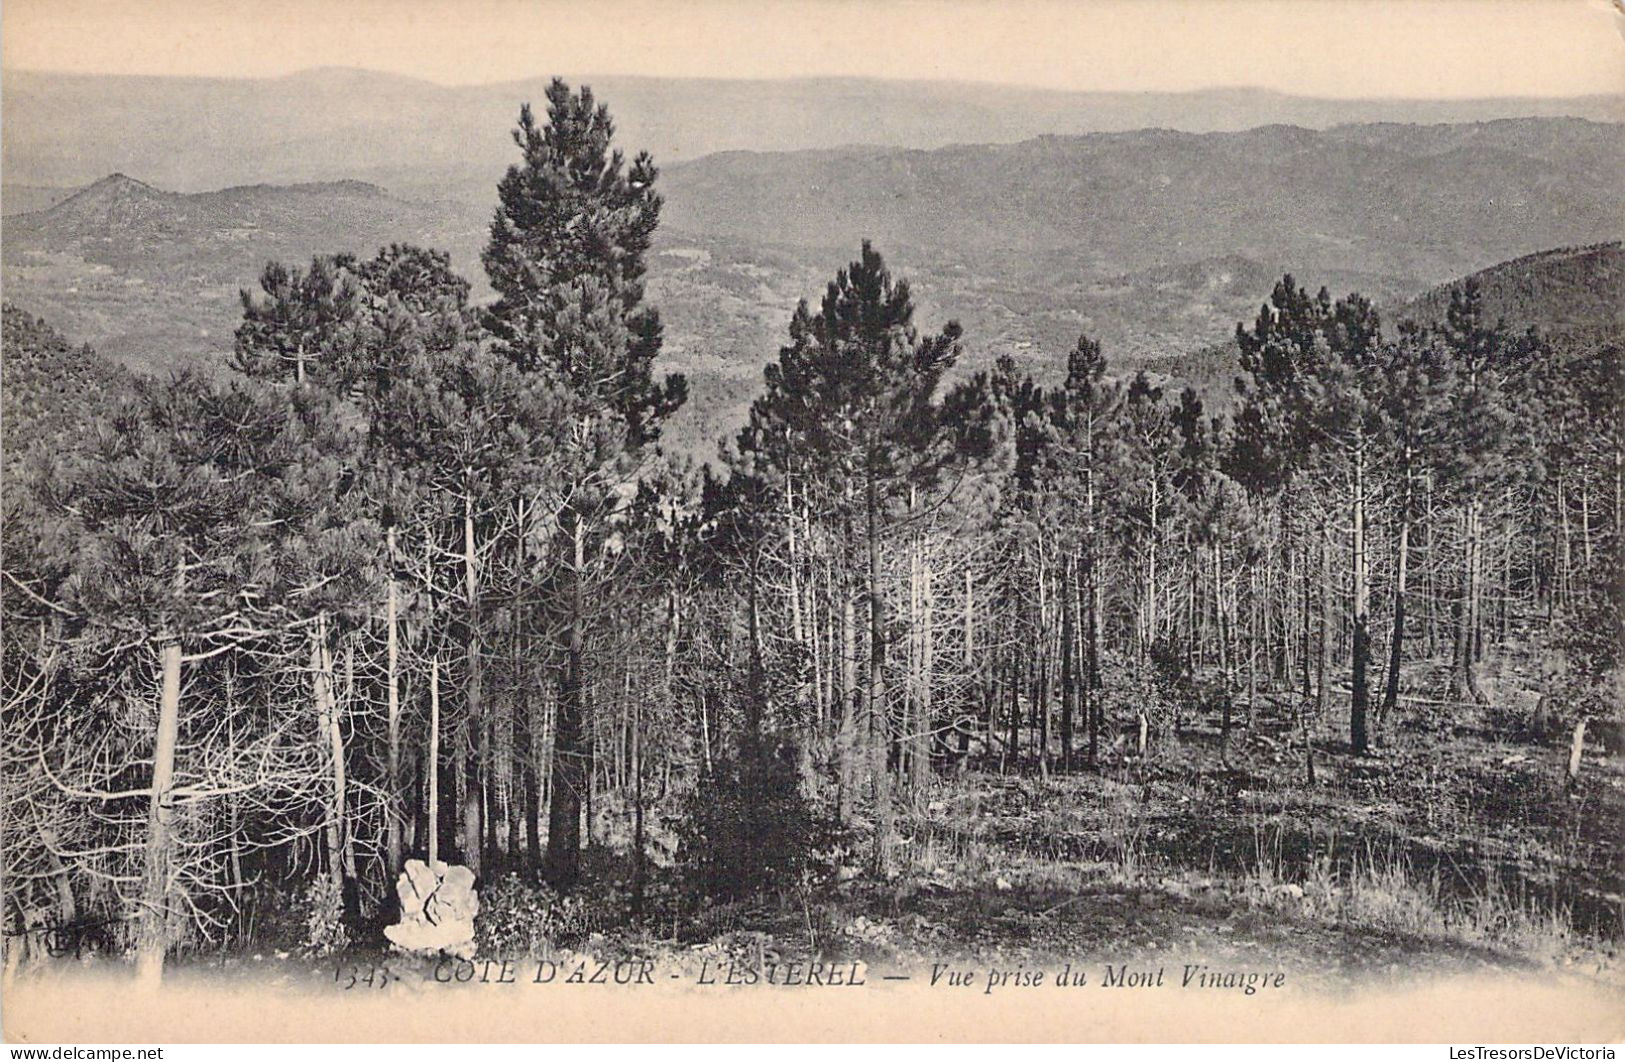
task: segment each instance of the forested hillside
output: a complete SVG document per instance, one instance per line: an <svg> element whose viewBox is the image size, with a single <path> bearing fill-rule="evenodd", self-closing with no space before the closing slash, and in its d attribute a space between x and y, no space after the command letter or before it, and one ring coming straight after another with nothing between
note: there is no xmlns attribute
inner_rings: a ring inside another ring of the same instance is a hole
<svg viewBox="0 0 1625 1062"><path fill-rule="evenodd" d="M1618 242L1550 250L1503 263L1475 274L1487 315L1504 319L1516 328L1533 328L1548 335L1580 335L1625 330L1625 248ZM1443 321L1450 303L1450 288L1436 288L1400 307L1400 312L1418 321Z"/></svg>
<svg viewBox="0 0 1625 1062"><path fill-rule="evenodd" d="M479 951L495 957L574 946L599 952L890 957L903 965L955 949L1018 953L1199 944L1242 961L1257 944L1297 949L1304 965L1610 963L1621 928L1620 677L1625 355L1604 327L1556 351L1543 326L1594 318L1609 302L1569 294L1576 278L1617 277L1618 245L1554 254L1455 284L1392 319L1367 295L1322 289L1317 269L1381 267L1378 244L1423 232L1428 251L1394 251L1429 280L1455 256L1497 255L1540 232L1587 244L1618 226L1606 127L1431 132L1262 130L1233 139L1146 133L1120 171L1105 164L1116 138L868 156L866 188L828 156L714 160L669 178L622 143L592 93L553 82L542 114L524 108L478 255L490 299L444 250L392 240L361 249L352 240L419 210L364 185L177 196L114 178L18 225L126 278L139 257L105 230L196 249L185 275L211 278L219 242L189 233L290 225L300 194L344 202L359 220L319 254L269 263L236 306L227 368L134 380L7 306L3 789L7 932L94 924L88 948L135 956L140 973L268 944L309 955L380 948L407 859L467 866L480 887ZM953 287L912 286L857 229L908 218L975 254L1066 200L1046 247L1145 273L1147 288L1210 289L1204 321L1234 306L1239 388L1225 410L1136 370L1087 332L1039 352L1065 369L1038 375L956 318ZM666 443L690 386L670 365L657 261L706 262L656 242L681 190L733 167L759 167L763 190L794 164L811 171L817 196L715 206L704 226L851 244L780 316L740 425L714 461L700 467ZM1017 162L1033 202L949 212L940 174L965 164L982 181ZM1216 216L1185 275L1126 242L1180 239L1156 188ZM1428 179L1333 211L1325 180L1400 156ZM1252 231L1295 233L1268 255L1302 253L1306 267L1253 295ZM1533 153L1549 136L1583 144L1562 210L1537 192L1552 172ZM1458 139L1512 137L1532 153L1495 157L1506 208L1468 205L1492 180ZM1262 170L1283 218L1227 211L1228 195ZM1474 173L1433 213L1424 189Z"/></svg>
<svg viewBox="0 0 1625 1062"><path fill-rule="evenodd" d="M1618 241L1579 247L1553 249L1501 263L1410 299L1377 300L1392 310L1383 315L1389 335L1395 336L1399 323L1407 320L1437 326L1445 323L1453 295L1468 282L1478 286L1484 318L1501 322L1512 332L1537 331L1555 351L1555 363L1562 364L1571 355L1583 356L1601 346L1620 343L1625 332L1625 250ZM1166 377L1195 387L1208 403L1229 410L1239 366L1239 344L1233 339L1189 354L1177 355L1155 366Z"/></svg>

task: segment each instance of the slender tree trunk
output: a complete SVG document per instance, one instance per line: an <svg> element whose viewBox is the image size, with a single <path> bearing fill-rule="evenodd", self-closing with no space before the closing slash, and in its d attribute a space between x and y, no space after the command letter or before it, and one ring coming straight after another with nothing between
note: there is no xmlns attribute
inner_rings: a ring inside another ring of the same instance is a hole
<svg viewBox="0 0 1625 1062"><path fill-rule="evenodd" d="M328 754L329 788L323 834L325 842L326 869L335 891L342 895L343 879L341 836L344 814L343 795L340 786L342 782L342 758L334 755L334 716L330 674L326 668L325 625L325 621L319 623L310 645L310 667L314 700L317 711L319 734Z"/></svg>
<svg viewBox="0 0 1625 1062"><path fill-rule="evenodd" d="M759 609L759 553L754 553L749 561L748 588L749 686L744 707L743 751L747 758L755 758L761 753L762 722L765 703L767 697Z"/></svg>
<svg viewBox="0 0 1625 1062"><path fill-rule="evenodd" d="M1183 535L1182 549L1188 573L1185 588L1184 623L1186 630L1184 645L1187 672L1194 677L1199 667L1206 664L1202 636L1203 623L1198 605L1199 574L1201 566L1188 528ZM1176 720L1180 717L1176 710Z"/></svg>
<svg viewBox="0 0 1625 1062"><path fill-rule="evenodd" d="M816 795L817 777L813 762L813 752L817 734L814 709L809 702L809 695L816 702L816 638L809 644L807 623L803 608L800 576L801 562L796 531L797 519L792 480L787 479L785 492L789 593L793 640L798 652L807 652L812 659L810 690L808 681L800 682L796 691L795 702L798 715L796 726L801 735L796 752L796 759L801 791L809 798Z"/></svg>
<svg viewBox="0 0 1625 1062"><path fill-rule="evenodd" d="M1157 608L1158 560L1158 542L1160 535L1159 517L1160 495L1157 482L1153 479L1150 485L1150 514L1146 585L1146 628L1144 638L1144 652L1147 657L1157 636L1158 622Z"/></svg>
<svg viewBox="0 0 1625 1062"><path fill-rule="evenodd" d="M1076 625L1074 616L1076 603L1075 566L1073 558L1069 555L1064 562L1060 596L1062 629L1061 636L1061 682L1062 688L1061 739L1061 765L1064 772L1072 769L1072 754L1074 738L1074 716L1077 705Z"/></svg>
<svg viewBox="0 0 1625 1062"><path fill-rule="evenodd" d="M1230 659L1228 640L1228 626L1223 587L1222 545L1216 537L1212 545L1213 580L1215 599L1215 637L1220 679L1221 709L1221 763L1227 758L1229 733L1231 728L1232 714Z"/></svg>
<svg viewBox="0 0 1625 1062"><path fill-rule="evenodd" d="M1316 658L1316 696L1317 718L1324 719L1328 713L1330 693L1328 679L1329 664L1332 650L1332 604L1333 600L1331 567L1330 528L1329 523L1323 519L1320 528L1320 605L1319 643Z"/></svg>
<svg viewBox="0 0 1625 1062"><path fill-rule="evenodd" d="M1302 635L1299 650L1303 699L1306 709L1312 700L1314 692L1313 669L1313 659L1314 619L1312 593L1311 562L1308 544L1305 543L1300 571Z"/></svg>
<svg viewBox="0 0 1625 1062"><path fill-rule="evenodd" d="M1254 724L1257 701L1257 683L1258 659L1261 644L1266 654L1269 648L1267 633L1261 637L1261 629L1267 625L1267 612L1260 603L1257 586L1257 570L1249 567L1247 577L1248 626L1247 661L1247 702L1246 725L1250 730Z"/></svg>
<svg viewBox="0 0 1625 1062"><path fill-rule="evenodd" d="M1038 614L1037 619L1037 636L1034 641L1035 662L1033 688L1033 710L1035 717L1037 756L1040 776L1047 780L1049 775L1050 729L1050 709L1047 666L1050 633L1049 602L1044 546L1041 539L1037 545Z"/></svg>
<svg viewBox="0 0 1625 1062"><path fill-rule="evenodd" d="M329 874L346 916L353 919L358 913L358 895L349 829L347 793L346 760L340 713L335 693L333 657L329 645L326 618L322 617L318 622L311 653L314 692L320 729L327 746L330 776L329 808L324 833L326 839Z"/></svg>
<svg viewBox="0 0 1625 1062"><path fill-rule="evenodd" d="M1098 765L1100 734L1103 710L1099 703L1099 666L1101 607L1101 591L1099 573L1100 551L1100 527L1094 475L1096 460L1094 412L1091 408L1087 416L1086 436L1089 442L1086 456L1084 512L1087 520L1085 554L1085 583L1080 594L1085 603L1083 660L1082 667L1083 706L1088 730L1088 758L1091 765Z"/></svg>
<svg viewBox="0 0 1625 1062"><path fill-rule="evenodd" d="M398 592L394 571L396 559L396 530L392 525L387 532L387 552L391 569L387 584L386 614L387 630L386 658L387 670L387 699L386 716L387 738L386 761L386 857L390 877L400 873L403 865L402 823L402 795L400 791L400 705L399 682Z"/></svg>
<svg viewBox="0 0 1625 1062"><path fill-rule="evenodd" d="M540 785L538 764L541 741L539 722L541 715L534 696L525 696L515 708L523 713L523 720L515 722L523 737L517 750L519 761L517 782L522 792L515 799L521 801L524 820L525 848L522 861L527 870L539 868L542 862Z"/></svg>
<svg viewBox="0 0 1625 1062"><path fill-rule="evenodd" d="M1456 644L1455 693L1482 704L1484 697L1478 683L1476 669L1476 633L1478 618L1479 570L1479 500L1474 498L1469 501L1464 520L1465 537L1463 578Z"/></svg>
<svg viewBox="0 0 1625 1062"><path fill-rule="evenodd" d="M427 759L427 810L428 814L427 835L427 848L429 869L437 875L441 873L439 855L439 770L440 748L440 660L438 654L431 658L429 691L430 713L429 747Z"/></svg>
<svg viewBox="0 0 1625 1062"><path fill-rule="evenodd" d="M1368 672L1370 651L1369 640L1369 596L1366 541L1365 466L1364 444L1362 439L1355 456L1354 470L1351 547L1353 570L1353 627L1351 701L1351 747L1356 753L1365 752L1369 744L1367 719L1369 700Z"/></svg>
<svg viewBox="0 0 1625 1062"><path fill-rule="evenodd" d="M922 649L920 635L921 593L917 541L911 529L906 550L908 565L908 605L905 646L905 675L902 702L901 738L897 743L898 760L897 767L898 786L905 802L912 801L916 795L914 780L915 735L919 729L919 700L921 685L920 673ZM908 525L913 526L913 499L911 495Z"/></svg>
<svg viewBox="0 0 1625 1062"><path fill-rule="evenodd" d="M870 652L868 686L868 712L871 731L870 740L871 769L876 807L876 825L874 862L877 873L887 877L891 871L893 815L888 757L891 741L885 682L885 604L882 591L879 544L879 501L874 469L867 469L866 488L869 619Z"/></svg>
<svg viewBox="0 0 1625 1062"><path fill-rule="evenodd" d="M488 722L484 713L482 662L478 610L477 560L471 491L465 490L463 498L463 561L468 628L465 646L466 673L465 680L466 727L470 728L472 749L465 749L465 777L466 788L461 804L462 844L464 861L477 878L483 870L485 782L490 756Z"/></svg>
<svg viewBox="0 0 1625 1062"><path fill-rule="evenodd" d="M1431 659L1438 651L1438 619L1436 605L1438 594L1437 552L1435 544L1437 528L1433 498L1433 477L1427 474L1424 479L1425 489L1425 514L1421 530L1423 534L1424 587L1426 654Z"/></svg>
<svg viewBox="0 0 1625 1062"><path fill-rule="evenodd" d="M633 844L634 860L632 890L632 914L640 919L644 913L647 872L647 859L645 829L644 784L644 770L642 750L642 721L641 698L632 697L632 710L631 761L634 816L633 829Z"/></svg>
<svg viewBox="0 0 1625 1062"><path fill-rule="evenodd" d="M1558 556L1555 601L1556 607L1560 609L1569 601L1572 578L1572 551L1568 515L1568 506L1565 476L1559 471L1556 487L1557 526L1560 546Z"/></svg>
<svg viewBox="0 0 1625 1062"><path fill-rule="evenodd" d="M850 824L853 818L859 773L858 760L863 743L859 735L856 709L857 689L857 641L855 593L852 584L851 561L852 546L851 529L847 527L845 546L849 561L841 583L841 646L838 688L841 702L839 729L837 736L839 767L838 815L841 823Z"/></svg>
<svg viewBox="0 0 1625 1062"><path fill-rule="evenodd" d="M1009 702L1007 752L1012 768L1019 770L1020 689L1022 682L1022 658L1018 649L1013 645L1009 654L1008 664Z"/></svg>
<svg viewBox="0 0 1625 1062"><path fill-rule="evenodd" d="M1591 524L1591 512L1589 482L1586 477L1582 475L1580 484L1581 504L1581 517L1580 530L1582 542L1582 553L1587 570L1590 570L1593 563Z"/></svg>
<svg viewBox="0 0 1625 1062"><path fill-rule="evenodd" d="M917 556L920 610L919 619L917 683L915 694L915 725L911 732L913 749L911 760L911 790L916 797L926 792L931 774L930 749L934 723L932 685L934 662L934 587L930 568L923 555L923 548L917 546Z"/></svg>
<svg viewBox="0 0 1625 1062"><path fill-rule="evenodd" d="M1100 569L1100 538L1098 522L1091 526L1092 543L1088 560L1088 612L1085 631L1086 645L1084 678L1088 707L1090 753L1090 763L1098 763L1100 738L1104 723L1104 710L1100 664L1101 660L1102 628L1104 619L1103 586Z"/></svg>
<svg viewBox="0 0 1625 1062"><path fill-rule="evenodd" d="M1397 706L1403 658L1409 561L1409 543L1411 527L1411 481L1407 471L1400 508L1396 548L1393 622L1389 648L1389 657L1383 699L1377 714L1378 724L1383 725Z"/></svg>
<svg viewBox="0 0 1625 1062"><path fill-rule="evenodd" d="M173 854L173 791L175 756L178 738L181 679L181 646L177 640L164 645L161 651L161 689L155 738L142 883L142 903L137 949L137 982L154 989L161 979L170 935L170 885Z"/></svg>
<svg viewBox="0 0 1625 1062"><path fill-rule="evenodd" d="M963 651L962 666L970 691L969 698L974 701L977 697L977 691L982 685L982 679L978 672L975 630L975 591L972 571L967 557L964 574L963 635ZM960 749L962 753L968 751L968 735L963 728L960 732Z"/></svg>
<svg viewBox="0 0 1625 1062"><path fill-rule="evenodd" d="M568 596L570 613L565 659L561 673L554 731L548 838L543 873L551 885L563 892L573 889L579 880L583 799L590 784L588 751L585 746L585 715L583 697L584 606L581 583L584 564L584 526L579 514L572 507L565 510L565 529L572 552L572 562L564 571L570 582Z"/></svg>

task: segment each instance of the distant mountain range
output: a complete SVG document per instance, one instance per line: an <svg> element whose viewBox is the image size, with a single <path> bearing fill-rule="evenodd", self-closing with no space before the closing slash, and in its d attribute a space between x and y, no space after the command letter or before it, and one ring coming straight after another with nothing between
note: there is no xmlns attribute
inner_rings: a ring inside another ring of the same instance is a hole
<svg viewBox="0 0 1625 1062"><path fill-rule="evenodd" d="M513 155L509 134L522 101L541 104L548 79L453 87L396 75L329 67L278 78L233 79L100 76L5 70L0 85L5 100L3 183L76 188L116 170L176 191L201 191L237 184L364 179L411 198L487 196ZM1572 116L1604 121L1625 120L1625 94L1557 99L1320 99L1247 88L1169 93L1080 93L969 83L859 79L713 80L577 75L611 106L624 146L649 151L664 165L721 151L781 151L861 145L927 149L954 144L1012 143L1038 136L1164 128L1190 132L1235 131L1274 123L1321 129L1348 122L1457 123L1525 116Z"/></svg>
<svg viewBox="0 0 1625 1062"><path fill-rule="evenodd" d="M1355 289L1395 308L1454 278L1553 247L1583 247L1625 237L1623 126L1574 118L1524 118L1460 125L1358 125L1319 130L1282 126L1208 134L1161 130L1040 137L1012 144L723 153L668 167L659 182L667 205L651 261L649 292L667 320L666 369L689 372L694 388L678 432L703 446L738 419L780 342L797 298L813 297L869 236L914 286L922 327L957 317L966 328L968 370L1006 352L1049 379L1082 331L1100 339L1115 364L1222 380L1230 371L1211 349L1254 313L1282 272L1341 294ZM491 183L420 199L358 179L239 186L193 194L165 190L124 171L75 190L5 183L0 198L34 208L6 216L0 256L7 298L131 367L156 371L201 363L222 366L239 315L238 290L253 287L267 259L298 262L328 251L367 254L392 241L440 247L486 297L478 259L496 197ZM1592 320L1606 310L1608 285L1595 283L1593 293L1564 295L1573 318ZM258 160L269 174L305 154L291 149ZM8 96L7 167L19 159ZM308 79L339 90L345 74ZM1595 281L1595 262L1566 265ZM423 88L402 78L408 97Z"/></svg>
<svg viewBox="0 0 1625 1062"><path fill-rule="evenodd" d="M862 236L901 250L939 251L1086 273L1147 269L1223 255L1290 263L1303 272L1367 272L1434 282L1534 249L1616 235L1625 227L1618 174L1625 173L1625 142L1620 126L1569 119L1525 119L1442 126L1360 125L1321 131L1275 125L1238 133L1193 134L1161 130L1034 139L1015 144L963 146L930 151L850 149L783 154L725 153L673 168L666 178L667 223L681 230L807 247L853 247Z"/></svg>
<svg viewBox="0 0 1625 1062"><path fill-rule="evenodd" d="M675 318L674 339L692 336L741 370L776 349L794 298L813 295L868 235L912 281L924 323L958 318L967 330L969 369L1007 352L1046 379L1058 374L1079 333L1088 332L1119 366L1159 368L1226 339L1238 320L1250 320L1283 272L1342 294L1358 290L1390 308L1437 285L1523 254L1625 237L1625 200L1615 175L1625 170L1622 126L1567 119L1520 119L1458 126L1343 126L1323 131L1274 126L1234 133L1192 134L1155 130L919 151L847 149L791 153L726 153L670 168L663 182L667 205L661 246L685 255L657 260L653 289ZM735 381L729 406L737 415L758 377Z"/></svg>

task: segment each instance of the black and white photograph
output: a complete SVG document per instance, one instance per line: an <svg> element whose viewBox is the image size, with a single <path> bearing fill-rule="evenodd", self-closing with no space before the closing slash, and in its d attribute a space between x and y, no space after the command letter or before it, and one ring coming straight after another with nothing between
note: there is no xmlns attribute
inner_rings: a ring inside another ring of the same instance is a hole
<svg viewBox="0 0 1625 1062"><path fill-rule="evenodd" d="M1619 1044L1625 1017L1625 9L1604 0L606 0L9 0L4 9L0 187L0 881L4 1038L9 1044L744 1042Z"/></svg>

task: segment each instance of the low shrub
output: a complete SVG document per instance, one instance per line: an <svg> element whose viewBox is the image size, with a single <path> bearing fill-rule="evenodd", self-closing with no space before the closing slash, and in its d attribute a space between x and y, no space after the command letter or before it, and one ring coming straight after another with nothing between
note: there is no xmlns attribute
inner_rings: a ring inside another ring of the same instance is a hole
<svg viewBox="0 0 1625 1062"><path fill-rule="evenodd" d="M794 763L767 755L744 755L717 763L712 774L691 797L681 833L680 860L690 888L713 899L732 900L778 888L799 886L816 839L814 819L799 791Z"/></svg>
<svg viewBox="0 0 1625 1062"><path fill-rule="evenodd" d="M299 892L299 908L303 913L304 933L301 943L302 949L309 954L323 956L344 950L350 943L349 933L344 920L344 905L341 887L329 876L324 874L313 879Z"/></svg>
<svg viewBox="0 0 1625 1062"><path fill-rule="evenodd" d="M547 885L512 872L480 889L480 908L475 920L475 940L481 955L519 956L542 955L561 945L586 936L592 928L586 902L581 897L561 895Z"/></svg>

